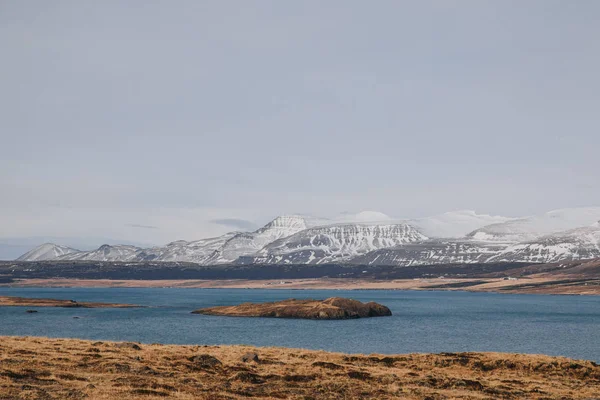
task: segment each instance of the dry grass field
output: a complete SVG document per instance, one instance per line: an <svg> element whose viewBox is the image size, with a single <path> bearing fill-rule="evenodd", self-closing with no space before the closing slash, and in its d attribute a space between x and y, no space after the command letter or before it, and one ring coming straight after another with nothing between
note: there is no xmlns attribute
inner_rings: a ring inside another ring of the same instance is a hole
<svg viewBox="0 0 600 400"><path fill-rule="evenodd" d="M375 355L351 355L294 349L238 346L185 346L84 341L79 340L13 337L0 337L0 399L122 399L237 399L246 398L269 399L526 399L591 399L600 397L600 366L591 362L544 356L491 353L416 354L391 356ZM256 353L258 360L252 355L243 357L247 353Z"/></svg>

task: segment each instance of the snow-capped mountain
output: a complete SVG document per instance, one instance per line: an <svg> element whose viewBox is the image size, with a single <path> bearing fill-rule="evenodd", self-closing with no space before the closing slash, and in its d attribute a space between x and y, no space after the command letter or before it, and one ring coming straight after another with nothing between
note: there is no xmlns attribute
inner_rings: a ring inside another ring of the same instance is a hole
<svg viewBox="0 0 600 400"><path fill-rule="evenodd" d="M421 242L404 244L393 248L387 248L371 252L351 260L351 263L369 265L387 265L406 266L460 263L517 262L546 263L600 258L600 222L589 227L578 228L545 236L535 240L514 244L498 241L477 241L470 239L455 239L451 240L435 239Z"/></svg>
<svg viewBox="0 0 600 400"><path fill-rule="evenodd" d="M214 264L229 263L236 261L240 257L255 254L269 244L281 238L284 238L323 222L321 220L297 215L279 216L263 227L254 232L242 233L234 236L225 242L223 246L216 251L207 261Z"/></svg>
<svg viewBox="0 0 600 400"><path fill-rule="evenodd" d="M586 208L577 208L561 209L548 212L544 214L523 218L486 226L472 232L467 236L475 240L486 241L497 241L513 243L531 241L543 236L562 231L591 225L600 219L600 207L588 207Z"/></svg>
<svg viewBox="0 0 600 400"><path fill-rule="evenodd" d="M150 261L178 261L193 262L201 264L205 264L210 258L214 256L215 252L222 248L227 241L239 234L239 232L233 232L217 237L204 239L190 242L182 240L172 242L163 247L156 247L144 249L137 253L136 258L139 261L147 260Z"/></svg>
<svg viewBox="0 0 600 400"><path fill-rule="evenodd" d="M370 252L364 255L353 258L350 262L354 264L367 265L383 265L404 266L423 265L446 264L459 264L482 263L487 262L490 257L505 249L508 244L489 242L479 242L455 239L448 240L440 239L432 239L425 241L405 244L392 248L386 248Z"/></svg>
<svg viewBox="0 0 600 400"><path fill-rule="evenodd" d="M535 263L541 262L546 263L553 262L572 261L588 259L600 257L600 222L588 227L578 228L545 236L533 241L511 245L504 250L488 259L488 261L521 261Z"/></svg>
<svg viewBox="0 0 600 400"><path fill-rule="evenodd" d="M115 261L173 261L192 262L204 265L261 263L274 264L280 263L313 264L336 262L371 265L394 265L403 266L432 264L498 262L549 262L600 257L600 222L600 207L556 210L537 216L516 219L478 214L471 211L458 211L410 221L398 221L384 214L372 211L355 214L347 214L327 220L297 215L280 216L254 232L234 232L222 236L188 242L181 240L157 247L146 248L124 245L104 245L94 251L82 251L47 243L19 257L18 261L63 260ZM488 222L495 222L476 229L464 237L459 237L471 228Z"/></svg>
<svg viewBox="0 0 600 400"><path fill-rule="evenodd" d="M126 245L106 245L106 244L99 247L98 249L90 251L80 251L64 255L56 258L58 260L68 260L105 261L136 261L138 253L143 249L134 246Z"/></svg>
<svg viewBox="0 0 600 400"><path fill-rule="evenodd" d="M52 243L45 243L29 251L18 258L17 257L17 261L34 261L49 260L54 259L61 256L73 253L78 253L79 250L64 246L57 245Z"/></svg>
<svg viewBox="0 0 600 400"><path fill-rule="evenodd" d="M348 259L377 249L391 247L401 244L426 240L426 236L422 235L417 229L407 224L374 225L370 224L339 224L335 225L316 227L303 230L290 236L273 242L262 249L254 256L240 258L239 263L298 263L303 264L331 262Z"/></svg>

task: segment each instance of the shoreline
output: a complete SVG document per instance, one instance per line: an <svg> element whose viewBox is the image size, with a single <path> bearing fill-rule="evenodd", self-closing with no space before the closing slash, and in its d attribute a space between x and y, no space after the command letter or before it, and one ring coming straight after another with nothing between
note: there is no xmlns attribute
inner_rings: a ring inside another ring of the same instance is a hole
<svg viewBox="0 0 600 400"><path fill-rule="evenodd" d="M375 398L387 399L400 398L410 399L441 398L471 399L476 398L522 398L541 399L556 398L591 399L600 392L600 365L590 361L540 355L471 352L428 354L351 354L278 347L256 347L240 345L171 345L34 337L0 336L0 398L91 398L101 400L119 398L125 400L143 398L210 399L275 398L306 399Z"/></svg>
<svg viewBox="0 0 600 400"><path fill-rule="evenodd" d="M439 278L382 280L345 278L277 279L251 280L241 279L219 280L193 280L189 279L169 280L128 280L60 278L48 279L17 279L12 282L0 284L0 288L54 288L199 288L227 289L310 290L399 290L486 292L491 293L526 294L581 295L600 295L600 278L583 278L575 276L535 276L519 278Z"/></svg>

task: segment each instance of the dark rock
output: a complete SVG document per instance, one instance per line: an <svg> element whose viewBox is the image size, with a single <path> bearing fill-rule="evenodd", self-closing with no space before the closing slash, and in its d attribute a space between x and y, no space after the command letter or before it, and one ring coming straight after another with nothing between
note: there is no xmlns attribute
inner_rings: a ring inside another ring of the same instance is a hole
<svg viewBox="0 0 600 400"><path fill-rule="evenodd" d="M139 369L138 368L138 373L142 374L155 375L156 375L160 374L148 366L144 366Z"/></svg>
<svg viewBox="0 0 600 400"><path fill-rule="evenodd" d="M241 357L241 361L244 362L259 362L259 355L253 352L248 352Z"/></svg>
<svg viewBox="0 0 600 400"><path fill-rule="evenodd" d="M127 372L131 371L131 366L128 364L126 364L116 363L112 365L112 368L109 367L109 369L114 369L114 371L121 373Z"/></svg>
<svg viewBox="0 0 600 400"><path fill-rule="evenodd" d="M148 389L134 389L132 393L145 396L151 396L168 397L169 395L170 394L164 392Z"/></svg>
<svg viewBox="0 0 600 400"><path fill-rule="evenodd" d="M206 354L201 354L199 355L193 356L187 359L192 362L197 366L204 368L214 368L218 366L222 365L222 362L216 358L210 355Z"/></svg>
<svg viewBox="0 0 600 400"><path fill-rule="evenodd" d="M479 391L484 389L484 387L480 382L475 380L463 379L461 382L463 385L472 390L477 390Z"/></svg>
<svg viewBox="0 0 600 400"><path fill-rule="evenodd" d="M369 373L360 371L351 371L347 373L348 377L352 378L353 379L364 380L362 381L368 380L372 377L371 376Z"/></svg>
<svg viewBox="0 0 600 400"><path fill-rule="evenodd" d="M127 348L135 350L142 350L140 346L138 344L130 342L125 342L121 343L117 343L115 346L118 348Z"/></svg>
<svg viewBox="0 0 600 400"><path fill-rule="evenodd" d="M233 378L242 382L256 384L264 383L264 380L262 376L249 372L240 372Z"/></svg>
<svg viewBox="0 0 600 400"><path fill-rule="evenodd" d="M284 381L289 382L308 382L313 381L317 378L313 375L285 375L283 378Z"/></svg>
<svg viewBox="0 0 600 400"><path fill-rule="evenodd" d="M339 370L344 369L344 367L335 363L318 361L311 364L314 366L333 370Z"/></svg>

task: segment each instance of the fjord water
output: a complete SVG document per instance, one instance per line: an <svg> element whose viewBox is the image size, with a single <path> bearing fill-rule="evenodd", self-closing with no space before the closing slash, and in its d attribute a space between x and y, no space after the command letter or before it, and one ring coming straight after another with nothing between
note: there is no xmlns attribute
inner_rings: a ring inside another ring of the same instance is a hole
<svg viewBox="0 0 600 400"><path fill-rule="evenodd" d="M489 351L545 354L600 361L600 297L584 296L519 295L457 292L302 290L187 289L175 288L0 288L0 295L138 304L149 307L132 309L95 309L37 308L38 314L26 314L26 307L0 307L0 335L20 335L179 344L244 344L262 346L280 346L354 353L385 353ZM393 317L330 321L222 317L189 314L192 310L203 307L254 302L275 301L290 298L309 298L322 299L334 296L348 297L363 301L375 301L390 307Z"/></svg>

